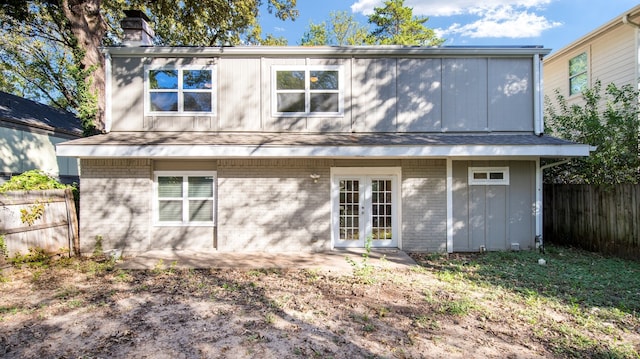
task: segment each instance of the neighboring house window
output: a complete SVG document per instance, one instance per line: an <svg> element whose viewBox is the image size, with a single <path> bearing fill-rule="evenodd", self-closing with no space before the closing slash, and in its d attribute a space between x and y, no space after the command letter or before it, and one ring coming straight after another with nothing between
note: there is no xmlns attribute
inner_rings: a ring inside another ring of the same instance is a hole
<svg viewBox="0 0 640 359"><path fill-rule="evenodd" d="M154 216L156 224L161 225L215 225L215 204L216 182L216 173L208 171L170 172L155 172L155 192L156 196Z"/></svg>
<svg viewBox="0 0 640 359"><path fill-rule="evenodd" d="M273 66L272 71L272 81L273 85L272 102L274 116L341 116L343 112L343 94L344 90L343 71L341 66Z"/></svg>
<svg viewBox="0 0 640 359"><path fill-rule="evenodd" d="M509 185L509 167L469 167L469 185Z"/></svg>
<svg viewBox="0 0 640 359"><path fill-rule="evenodd" d="M570 95L574 95L582 93L584 89L586 89L588 83L587 66L587 53L585 52L569 60L569 81Z"/></svg>
<svg viewBox="0 0 640 359"><path fill-rule="evenodd" d="M145 79L146 83L146 108L148 113L155 114L201 114L212 113L215 109L215 87L213 81L215 77L214 67L147 67Z"/></svg>

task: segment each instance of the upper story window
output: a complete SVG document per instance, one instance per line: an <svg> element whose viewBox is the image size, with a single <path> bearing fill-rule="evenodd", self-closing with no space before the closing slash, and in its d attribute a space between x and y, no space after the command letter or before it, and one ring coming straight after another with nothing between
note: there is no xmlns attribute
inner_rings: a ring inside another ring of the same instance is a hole
<svg viewBox="0 0 640 359"><path fill-rule="evenodd" d="M574 95L582 93L586 88L588 84L588 78L587 69L588 65L587 60L587 53L585 52L574 57L569 60L569 94Z"/></svg>
<svg viewBox="0 0 640 359"><path fill-rule="evenodd" d="M146 89L146 112L152 114L209 114L215 112L215 85L213 81L215 77L214 67L195 67L147 67L145 75Z"/></svg>
<svg viewBox="0 0 640 359"><path fill-rule="evenodd" d="M273 86L272 97L273 116L343 116L343 101L344 86L342 66L273 66L272 71L272 82Z"/></svg>
<svg viewBox="0 0 640 359"><path fill-rule="evenodd" d="M186 171L181 172L161 171L156 171L154 184L155 190L154 217L156 225L174 225L179 226L190 225L211 226L215 225L215 219L216 175L215 171Z"/></svg>
<svg viewBox="0 0 640 359"><path fill-rule="evenodd" d="M469 177L469 185L509 185L509 167L469 167L468 173Z"/></svg>

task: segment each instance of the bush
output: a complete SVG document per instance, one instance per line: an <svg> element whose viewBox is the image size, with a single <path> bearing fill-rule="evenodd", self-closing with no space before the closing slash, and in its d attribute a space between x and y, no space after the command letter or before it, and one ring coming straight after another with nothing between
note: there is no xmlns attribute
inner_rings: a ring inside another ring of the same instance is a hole
<svg viewBox="0 0 640 359"><path fill-rule="evenodd" d="M0 186L0 193L9 191L22 190L43 190L60 189L73 188L73 186L63 184L51 176L40 170L31 170L11 178L11 179Z"/></svg>

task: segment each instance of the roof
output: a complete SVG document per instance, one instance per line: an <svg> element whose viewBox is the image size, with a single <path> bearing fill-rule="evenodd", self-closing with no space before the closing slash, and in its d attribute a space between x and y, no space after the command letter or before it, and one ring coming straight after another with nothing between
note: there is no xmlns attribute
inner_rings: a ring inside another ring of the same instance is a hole
<svg viewBox="0 0 640 359"><path fill-rule="evenodd" d="M81 137L83 133L81 122L75 115L69 112L54 108L50 106L0 91L0 122L6 122L55 132L62 133L76 137Z"/></svg>
<svg viewBox="0 0 640 359"><path fill-rule="evenodd" d="M165 47L159 46L137 47L109 47L104 49L112 56L129 57L134 56L155 57L153 56L190 57L228 56L325 56L338 57L361 56L396 56L409 57L434 56L521 56L546 55L552 50L538 45L526 46L479 46L475 47L461 46L443 46L431 47L388 45L378 45L376 46L245 46L223 47Z"/></svg>
<svg viewBox="0 0 640 359"><path fill-rule="evenodd" d="M623 17L627 16L630 18L636 16L640 14L640 5L637 5L614 18L592 31L549 55L545 57L545 62L551 61L562 54L567 52L576 47L580 46L584 43L610 30L615 27L620 26L627 26L623 21Z"/></svg>
<svg viewBox="0 0 640 359"><path fill-rule="evenodd" d="M587 145L579 144L549 136L537 136L533 134L457 134L401 133L251 133L147 132L114 132L61 143L57 149L58 155L76 157L196 158L279 158L284 157L313 158L342 158L346 157L389 158L414 158L462 156L526 156L559 157L587 156L592 148Z"/></svg>

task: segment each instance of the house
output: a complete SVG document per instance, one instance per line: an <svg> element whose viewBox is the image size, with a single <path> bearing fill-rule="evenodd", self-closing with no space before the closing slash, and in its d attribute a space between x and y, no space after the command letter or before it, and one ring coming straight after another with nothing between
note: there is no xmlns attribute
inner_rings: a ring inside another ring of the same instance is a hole
<svg viewBox="0 0 640 359"><path fill-rule="evenodd" d="M62 142L83 137L83 132L80 120L72 114L52 107L4 92L0 92L0 182L4 182L12 176L34 169L42 170L66 183L78 182L79 176L78 160L74 158L56 156L55 145Z"/></svg>
<svg viewBox="0 0 640 359"><path fill-rule="evenodd" d="M640 4L566 46L545 57L543 61L544 85L544 95L555 104L557 90L571 105L575 104L580 105L584 103L581 93L586 88L592 87L597 80L601 81L603 88L610 83L614 83L619 87L630 84L636 89L640 83Z"/></svg>
<svg viewBox="0 0 640 359"><path fill-rule="evenodd" d="M82 252L91 252L97 237L105 249L120 248L129 253L165 248L222 251L319 251L348 247L363 247L368 239L374 248L446 252L534 248L541 233L541 157L587 156L590 147L542 135L541 58L550 51L538 46L512 47L226 47L176 47L126 46L106 48L107 133L57 145L58 155L80 158L82 167L80 215Z"/></svg>

